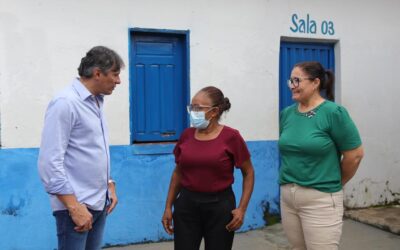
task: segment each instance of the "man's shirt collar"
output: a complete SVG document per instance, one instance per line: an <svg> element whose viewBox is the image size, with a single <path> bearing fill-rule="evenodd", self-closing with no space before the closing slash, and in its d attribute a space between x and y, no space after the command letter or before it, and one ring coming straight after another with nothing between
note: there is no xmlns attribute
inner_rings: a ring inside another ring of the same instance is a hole
<svg viewBox="0 0 400 250"><path fill-rule="evenodd" d="M75 80L74 78L73 85L74 89L76 90L81 99L81 100L85 100L92 95L88 89L83 84L79 79L80 78L76 78Z"/></svg>

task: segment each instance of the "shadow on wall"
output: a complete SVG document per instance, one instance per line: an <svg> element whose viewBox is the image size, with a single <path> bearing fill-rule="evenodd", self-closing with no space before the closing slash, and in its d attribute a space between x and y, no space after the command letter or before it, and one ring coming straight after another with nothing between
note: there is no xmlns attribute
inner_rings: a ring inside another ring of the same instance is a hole
<svg viewBox="0 0 400 250"><path fill-rule="evenodd" d="M22 198L16 198L13 196L11 196L9 202L1 212L2 215L19 216L21 212L21 211L25 204L25 200Z"/></svg>
<svg viewBox="0 0 400 250"><path fill-rule="evenodd" d="M278 197L274 199L274 208L276 207L279 209L271 209L270 202L266 201L262 201L261 205L263 208L263 218L265 222L265 225L273 225L280 222L281 221L280 208L280 202L279 197Z"/></svg>

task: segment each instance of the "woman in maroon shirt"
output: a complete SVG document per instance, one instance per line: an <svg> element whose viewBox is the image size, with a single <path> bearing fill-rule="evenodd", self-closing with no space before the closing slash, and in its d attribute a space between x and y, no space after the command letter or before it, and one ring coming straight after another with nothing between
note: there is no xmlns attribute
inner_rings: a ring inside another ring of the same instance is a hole
<svg viewBox="0 0 400 250"><path fill-rule="evenodd" d="M218 88L210 86L202 89L193 97L191 105L187 107L193 127L184 131L175 147L174 151L176 166L172 175L162 222L167 233L174 234L174 240L175 250L198 250L203 236L206 250L227 250L232 248L234 231L240 228L243 223L246 210L252 193L254 182L254 172L247 147L239 132L232 128L219 124L219 120L223 112L228 111L231 105L229 101ZM231 186L234 181L233 171L235 166L241 170L243 177L243 190L239 205L237 208L235 198ZM172 205L174 205L174 211L172 214Z"/></svg>

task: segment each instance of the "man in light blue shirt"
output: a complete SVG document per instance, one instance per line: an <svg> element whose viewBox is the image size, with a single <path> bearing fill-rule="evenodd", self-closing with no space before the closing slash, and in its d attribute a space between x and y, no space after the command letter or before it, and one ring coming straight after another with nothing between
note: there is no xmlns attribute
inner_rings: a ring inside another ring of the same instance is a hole
<svg viewBox="0 0 400 250"><path fill-rule="evenodd" d="M108 133L103 111L103 101L104 95L110 95L120 80L119 75L124 63L118 54L112 50L102 46L98 46L91 49L81 61L78 71L80 78L74 79L72 84L52 99L47 109L45 119L38 162L39 173L46 190L49 194L53 213L56 219L58 242L58 249L67 249L76 250L85 249L96 250L101 248L106 215L112 212L117 203L117 197L115 191L115 183L110 177L110 158Z"/></svg>

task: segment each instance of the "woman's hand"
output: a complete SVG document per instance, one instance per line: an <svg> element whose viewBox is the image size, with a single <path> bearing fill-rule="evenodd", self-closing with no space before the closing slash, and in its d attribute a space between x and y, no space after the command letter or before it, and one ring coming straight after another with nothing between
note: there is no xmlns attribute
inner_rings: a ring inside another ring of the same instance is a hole
<svg viewBox="0 0 400 250"><path fill-rule="evenodd" d="M180 189L180 182L181 178L180 169L178 165L177 165L174 170L172 174L169 188L165 207L164 214L161 221L166 232L170 235L174 233L173 227L172 208L173 204L178 193Z"/></svg>
<svg viewBox="0 0 400 250"><path fill-rule="evenodd" d="M237 209L232 210L233 219L230 222L230 223L226 225L226 229L231 232L234 231L235 231L241 227L244 221L245 212L244 210L240 208L235 208Z"/></svg>
<svg viewBox="0 0 400 250"><path fill-rule="evenodd" d="M341 161L341 168L342 174L341 172L342 185L345 185L355 174L364 155L364 151L362 146L359 147L351 150L345 151L342 152L343 157Z"/></svg>
<svg viewBox="0 0 400 250"><path fill-rule="evenodd" d="M226 229L229 231L235 231L241 227L244 222L244 218L247 207L253 190L254 184L254 169L253 167L250 159L242 163L241 170L243 178L243 188L242 195L239 206L236 209L232 210L233 219L226 225Z"/></svg>
<svg viewBox="0 0 400 250"><path fill-rule="evenodd" d="M164 215L162 217L162 221L161 221L165 231L169 234L172 235L174 232L172 223L173 223L172 213L171 209L167 208L166 210L165 208Z"/></svg>

